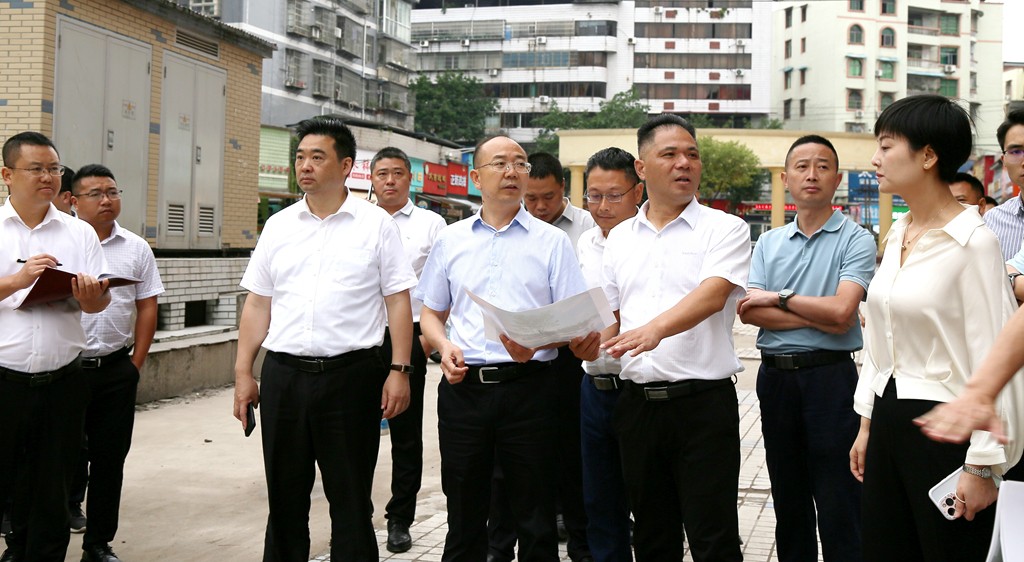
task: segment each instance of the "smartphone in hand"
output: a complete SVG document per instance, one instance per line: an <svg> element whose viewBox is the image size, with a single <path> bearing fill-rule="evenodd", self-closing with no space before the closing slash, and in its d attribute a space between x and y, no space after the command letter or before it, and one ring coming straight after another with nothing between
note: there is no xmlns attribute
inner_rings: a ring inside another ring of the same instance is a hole
<svg viewBox="0 0 1024 562"><path fill-rule="evenodd" d="M256 419L255 408L252 402L249 402L247 409L247 417L245 429L245 437L249 437L256 428Z"/></svg>

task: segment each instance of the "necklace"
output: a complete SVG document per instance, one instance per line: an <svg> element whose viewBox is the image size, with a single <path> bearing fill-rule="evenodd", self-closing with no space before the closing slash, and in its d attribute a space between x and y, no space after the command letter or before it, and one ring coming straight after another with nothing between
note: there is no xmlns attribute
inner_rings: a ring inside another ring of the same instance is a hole
<svg viewBox="0 0 1024 562"><path fill-rule="evenodd" d="M929 227L935 219L941 217L943 211L949 207L950 203L955 202L955 200L952 200L945 205L931 218L923 223L918 233L910 238L909 240L905 238L901 248L902 251L907 251L909 246L915 243L917 239L923 235L923 233L927 231ZM906 232L909 232L909 224Z"/></svg>

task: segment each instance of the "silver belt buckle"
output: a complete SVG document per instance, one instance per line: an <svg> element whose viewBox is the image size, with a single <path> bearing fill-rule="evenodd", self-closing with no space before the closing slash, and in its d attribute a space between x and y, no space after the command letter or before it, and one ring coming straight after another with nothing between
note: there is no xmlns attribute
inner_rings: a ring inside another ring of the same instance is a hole
<svg viewBox="0 0 1024 562"><path fill-rule="evenodd" d="M484 373L490 371L496 371L499 369L496 367L481 366L478 370L478 378L480 383L485 384L496 384L502 382L495 380L484 380Z"/></svg>
<svg viewBox="0 0 1024 562"><path fill-rule="evenodd" d="M779 369L790 370L794 370L797 368L795 364L796 357L794 355L786 354L783 354L774 356L775 367Z"/></svg>
<svg viewBox="0 0 1024 562"><path fill-rule="evenodd" d="M644 387L644 394L647 401L664 401L669 399L668 387Z"/></svg>

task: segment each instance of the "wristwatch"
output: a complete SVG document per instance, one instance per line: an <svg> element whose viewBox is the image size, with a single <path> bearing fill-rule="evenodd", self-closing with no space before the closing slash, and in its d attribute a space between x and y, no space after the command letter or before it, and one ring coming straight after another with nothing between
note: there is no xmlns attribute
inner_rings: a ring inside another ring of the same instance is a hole
<svg viewBox="0 0 1024 562"><path fill-rule="evenodd" d="M1020 273L1009 273L1008 276L1009 282L1011 286L1011 290L1015 288L1015 282L1016 278L1021 276L1024 275L1024 274Z"/></svg>
<svg viewBox="0 0 1024 562"><path fill-rule="evenodd" d="M964 463L962 470L967 473L978 477L987 479L992 478L992 472L990 466L985 466L979 469L968 465Z"/></svg>
<svg viewBox="0 0 1024 562"><path fill-rule="evenodd" d="M390 371L396 371L401 372L407 374L414 374L414 368L412 365L402 364L390 364Z"/></svg>
<svg viewBox="0 0 1024 562"><path fill-rule="evenodd" d="M790 289L784 289L778 292L779 298L779 307L785 311L788 311L788 300L795 294L794 290Z"/></svg>

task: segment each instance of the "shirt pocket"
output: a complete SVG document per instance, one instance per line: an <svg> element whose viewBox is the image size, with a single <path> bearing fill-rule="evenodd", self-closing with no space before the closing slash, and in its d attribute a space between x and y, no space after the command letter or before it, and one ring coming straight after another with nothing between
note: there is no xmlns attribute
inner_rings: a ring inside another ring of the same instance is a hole
<svg viewBox="0 0 1024 562"><path fill-rule="evenodd" d="M375 262L373 253L364 249L342 248L333 258L330 270L332 280L342 286L355 288L371 285L379 281L378 276L374 274Z"/></svg>

